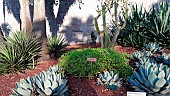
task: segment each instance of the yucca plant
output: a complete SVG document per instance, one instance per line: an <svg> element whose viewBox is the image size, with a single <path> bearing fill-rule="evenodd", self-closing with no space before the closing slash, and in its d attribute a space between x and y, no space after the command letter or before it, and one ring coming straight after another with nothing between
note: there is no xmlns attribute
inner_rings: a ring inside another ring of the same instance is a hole
<svg viewBox="0 0 170 96"><path fill-rule="evenodd" d="M47 47L48 51L48 55L49 54L51 58L59 58L61 55L62 54L66 51L64 49L67 45L67 43L65 39L62 35L58 35L60 36L55 36L48 38Z"/></svg>
<svg viewBox="0 0 170 96"><path fill-rule="evenodd" d="M38 40L38 39L33 37L33 36L28 35L25 33L21 31L22 32L16 32L11 35L12 36L7 37L5 42L4 43L1 47L0 54L0 66L2 66L7 67L1 70L0 70L2 73L7 72L17 71L21 71L28 68L32 68L30 66L34 65L39 56L40 56L39 53L41 50L41 44Z"/></svg>

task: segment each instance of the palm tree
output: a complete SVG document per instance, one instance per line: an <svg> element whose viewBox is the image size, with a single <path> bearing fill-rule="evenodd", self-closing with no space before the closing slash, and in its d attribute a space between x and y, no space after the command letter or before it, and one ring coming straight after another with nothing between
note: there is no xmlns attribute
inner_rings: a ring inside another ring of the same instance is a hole
<svg viewBox="0 0 170 96"><path fill-rule="evenodd" d="M20 16L21 22L20 20L21 26L21 30L25 31L23 32L28 32L28 34L31 34L32 32L32 25L30 11L29 4L30 6L30 0L19 0L20 4Z"/></svg>

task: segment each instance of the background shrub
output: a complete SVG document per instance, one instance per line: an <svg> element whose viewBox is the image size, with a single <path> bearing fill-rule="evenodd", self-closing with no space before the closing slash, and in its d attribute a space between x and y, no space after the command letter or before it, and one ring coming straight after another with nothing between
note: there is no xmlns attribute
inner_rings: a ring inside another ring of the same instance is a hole
<svg viewBox="0 0 170 96"><path fill-rule="evenodd" d="M29 66L32 66L33 63L36 63L36 59L37 61L38 57L40 57L39 53L41 50L41 43L37 40L39 39L32 37L34 36L27 35L23 32L15 32L17 33L13 33L11 36L7 37L5 42L1 45L0 54L0 74L9 73L13 72L20 71L24 70L28 68L32 68Z"/></svg>
<svg viewBox="0 0 170 96"><path fill-rule="evenodd" d="M62 66L64 70L70 74L77 76L90 76L95 74L99 72L102 72L106 70L111 71L112 71L113 69L114 73L119 73L121 77L125 77L131 74L132 70L132 68L127 64L126 64L128 61L127 57L129 57L129 55L121 53L115 53L117 52L108 48L104 49L100 48L92 49L94 48L88 48L86 49L80 49L69 52L61 56L61 57L60 61L59 66ZM97 58L97 62L92 64L94 65L93 66L92 71L90 71L90 62L87 62L86 58Z"/></svg>
<svg viewBox="0 0 170 96"><path fill-rule="evenodd" d="M56 36L49 38L48 39L47 45L48 53L49 54L51 58L59 58L61 55L62 54L64 53L64 49L67 45L67 43L65 39L66 38L62 38L64 37L60 35L58 36Z"/></svg>
<svg viewBox="0 0 170 96"><path fill-rule="evenodd" d="M146 25L148 22L147 18L147 14L146 10L144 10L142 6L132 5L131 8L131 12L127 19L126 27L120 31L120 33L117 40L118 44L122 45L123 46L129 46L136 47L140 48L146 45L149 41L148 42L147 31L148 31L146 27ZM121 23L124 23L122 19L120 18ZM113 31L114 33L114 30Z"/></svg>
<svg viewBox="0 0 170 96"><path fill-rule="evenodd" d="M145 10L142 6L132 5L131 8L132 11L127 19L127 23L125 28L121 30L119 35L117 41L118 44L124 46L128 46L140 48L145 46L147 43L151 42L155 42L166 48L170 48L170 13L169 9L170 3L164 1L160 3L152 6L149 12L145 11ZM111 25L113 25L112 32L114 32L115 28L114 23ZM124 23L122 19L121 18L119 19L121 23L122 24Z"/></svg>

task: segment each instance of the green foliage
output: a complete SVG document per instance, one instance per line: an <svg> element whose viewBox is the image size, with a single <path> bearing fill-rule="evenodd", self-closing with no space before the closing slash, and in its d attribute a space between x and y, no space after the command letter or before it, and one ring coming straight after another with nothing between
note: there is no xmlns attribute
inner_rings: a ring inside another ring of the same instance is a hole
<svg viewBox="0 0 170 96"><path fill-rule="evenodd" d="M26 80L22 79L21 78L20 82L17 82L16 85L16 89L13 89L13 94L10 95L15 96L22 96L20 95L25 96L63 96L67 95L67 91L68 89L66 85L67 83L67 79L59 72L63 71L57 66L53 66L52 68L51 66L47 72L43 71L39 74L41 75L36 75L32 78L28 77Z"/></svg>
<svg viewBox="0 0 170 96"><path fill-rule="evenodd" d="M113 50L108 48L103 49L101 48L89 48L85 49L80 49L69 52L61 56L60 62L59 65L60 67L61 65L63 69L70 74L77 76L89 76L99 73L97 72L102 72L106 70L111 71L109 70L113 70L115 74L116 73L119 73L121 77L125 77L130 75L132 72L132 68L127 64L126 64L128 61L127 57L129 57L129 55L121 53L115 53L117 52ZM90 70L90 62L87 62L86 58L96 58L97 60L97 62L93 63L92 70Z"/></svg>
<svg viewBox="0 0 170 96"><path fill-rule="evenodd" d="M67 43L65 39L62 35L58 35L60 36L56 36L49 38L48 39L47 45L48 53L50 56L50 57L55 58L59 58L61 55L62 54L65 52L64 49L67 45Z"/></svg>
<svg viewBox="0 0 170 96"><path fill-rule="evenodd" d="M100 72L99 77L98 79L97 77L97 83L96 81L97 85L105 85L108 89L113 90L118 90L121 86L122 82L121 81L122 78L119 78L119 74L114 74L113 71L107 72L109 71L104 71L104 72L102 75Z"/></svg>
<svg viewBox="0 0 170 96"><path fill-rule="evenodd" d="M170 76L169 71L170 73L170 68L165 65L161 64L159 64L151 62L149 63L143 62L143 64L140 64L140 68L139 71L134 71L132 76L127 78L129 79L128 80L130 84L134 89L135 87L135 91L142 91L147 92L147 94L155 96L163 96L167 95L166 96L170 95Z"/></svg>
<svg viewBox="0 0 170 96"><path fill-rule="evenodd" d="M117 40L118 44L122 45L123 46L130 46L140 48L144 47L148 42L154 42L159 43L162 47L169 48L170 44L170 27L169 29L170 23L170 3L165 1L162 1L162 2L156 5L153 5L149 12L145 11L143 7L142 6L138 7L137 5L132 5L131 10L132 8L132 11L127 19L127 23L125 28L122 31L121 29L120 35L119 35ZM112 32L114 33L115 28L113 23L113 27ZM120 23L124 23L121 18L120 19Z"/></svg>
<svg viewBox="0 0 170 96"><path fill-rule="evenodd" d="M126 25L126 21L128 10L127 6L128 4L128 0L98 0L99 4L98 6L97 4L97 9L98 15L95 19L94 17L94 21L97 33L100 35L101 39L101 47L104 48L110 48L114 46L118 35L119 35L120 30L124 28ZM111 41L111 37L107 29L106 22L106 12L109 12L114 19L115 17L114 21L115 19L115 25L116 29L114 33L113 37ZM99 30L98 22L97 20L102 14L103 26L103 32ZM118 15L119 13L123 13L124 17L124 20L122 19L124 21L121 26L120 24L119 26L118 18L119 16ZM117 10L120 8L122 10ZM113 9L115 11L110 11Z"/></svg>
<svg viewBox="0 0 170 96"><path fill-rule="evenodd" d="M39 54L39 53L41 49L41 43L37 40L39 39L35 38L32 36L27 35L23 32L18 32L14 33L10 36L6 38L6 41L2 44L0 52L0 72L1 74L15 72L24 70L28 68L30 68L31 65L33 65L40 55Z"/></svg>
<svg viewBox="0 0 170 96"><path fill-rule="evenodd" d="M158 6L154 5L153 8L150 9L150 14L149 12L148 20L151 22L147 25L148 31L149 29L148 33L148 36L150 36L149 40L155 42L159 42L160 45L164 47L170 48L170 26L169 28L170 24L170 3L166 1L164 1L160 3L159 4Z"/></svg>
<svg viewBox="0 0 170 96"><path fill-rule="evenodd" d="M129 46L136 47L140 48L146 45L146 43L148 43L147 35L146 35L148 30L147 29L146 27L145 27L148 22L147 17L147 13L143 8L142 6L137 6L137 3L136 5L132 5L131 8L131 12L129 16L127 17L126 26L125 28L121 30L117 40L118 44L125 46ZM120 19L120 23L123 23L124 22L121 17ZM111 31L114 31L114 27L113 30Z"/></svg>

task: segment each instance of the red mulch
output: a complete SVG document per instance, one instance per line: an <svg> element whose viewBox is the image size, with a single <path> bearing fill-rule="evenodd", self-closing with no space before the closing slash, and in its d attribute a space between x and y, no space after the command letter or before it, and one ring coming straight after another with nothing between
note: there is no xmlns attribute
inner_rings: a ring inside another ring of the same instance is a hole
<svg viewBox="0 0 170 96"><path fill-rule="evenodd" d="M127 89L126 88L122 86L119 90L115 91L112 91L107 89L103 86L97 86L95 80L96 79L82 78L74 77L69 75L68 78L69 81L68 82L70 96L126 96ZM15 82L20 82L18 81L22 78L27 78L29 76L31 77L35 75L35 74L39 74L42 70L47 70L49 67L50 66L57 64L58 64L58 60L49 60L42 62L38 63L38 64L34 70L26 70L24 74L22 73L14 74L10 75L0 76L0 96L7 96L12 93L12 91L11 89L16 87L15 84ZM113 48L120 52L124 52L130 54L131 54L135 51L137 51L137 49L129 47L126 47L116 46ZM81 44L79 45L75 45L69 46L65 49L68 50L68 51L76 49L85 48L91 47L96 48L100 46L99 44L95 45L96 46L86 45ZM166 54L168 52L169 54L170 50L166 50Z"/></svg>

